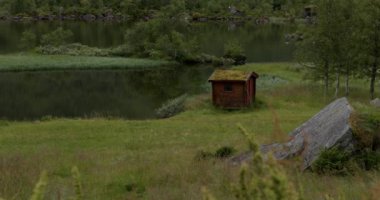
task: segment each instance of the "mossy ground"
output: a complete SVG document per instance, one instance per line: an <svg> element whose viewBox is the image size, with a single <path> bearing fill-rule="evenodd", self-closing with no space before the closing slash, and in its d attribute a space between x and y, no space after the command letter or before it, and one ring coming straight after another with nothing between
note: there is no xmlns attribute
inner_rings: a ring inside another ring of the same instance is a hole
<svg viewBox="0 0 380 200"><path fill-rule="evenodd" d="M219 199L234 199L229 190L231 182L236 181L239 168L226 165L224 161L211 159L202 161L194 159L200 150L212 152L223 146L230 146L243 153L248 148L244 137L240 134L236 124L241 123L256 139L258 143L269 143L287 139L287 133L315 114L333 99L329 97L324 97L321 84L302 80L302 71L293 64L287 63L275 63L273 64L252 64L237 68L243 70L252 70L261 75L265 74L288 80L287 83L278 84L262 89L258 88L257 97L260 104L248 109L239 111L226 111L213 108L208 95L193 96L187 104L187 111L172 118L161 120L131 121L116 119L53 119L49 121L15 122L1 121L0 129L0 196L9 199L24 199L29 197L40 173L44 170L48 171L49 181L46 195L47 199L65 199L75 193L70 170L77 165L81 173L85 199L201 199L201 186L206 186ZM359 172L354 176L343 177L323 176L307 172L299 173L296 160L283 163L289 176L305 199L322 199L327 195L349 199L369 199L374 195L380 194L380 175L376 172ZM367 82L361 80L353 82L350 100L357 109L375 114L380 112L369 106L369 97L367 89Z"/></svg>

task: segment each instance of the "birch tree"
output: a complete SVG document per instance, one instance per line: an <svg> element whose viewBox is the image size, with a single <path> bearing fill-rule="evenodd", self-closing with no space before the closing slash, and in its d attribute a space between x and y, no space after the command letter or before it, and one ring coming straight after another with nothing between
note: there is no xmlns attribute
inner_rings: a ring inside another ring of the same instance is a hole
<svg viewBox="0 0 380 200"><path fill-rule="evenodd" d="M318 17L316 25L311 25L305 29L305 39L298 46L298 56L304 64L309 69L309 73L315 80L323 80L324 84L325 95L327 95L330 83L335 77L335 98L338 98L341 82L341 77L343 73L345 76L345 86L346 90L345 94L349 95L349 80L354 66L355 56L354 39L356 31L355 5L355 0L349 0L345 1L341 0L319 0L317 4L318 8ZM332 73L336 74L333 77Z"/></svg>
<svg viewBox="0 0 380 200"><path fill-rule="evenodd" d="M361 2L360 9L360 25L361 23L360 32L360 38L361 42L357 44L359 50L359 55L361 59L361 71L364 75L368 77L370 81L370 95L371 99L375 99L375 89L377 78L379 73L380 51L380 0L366 0Z"/></svg>

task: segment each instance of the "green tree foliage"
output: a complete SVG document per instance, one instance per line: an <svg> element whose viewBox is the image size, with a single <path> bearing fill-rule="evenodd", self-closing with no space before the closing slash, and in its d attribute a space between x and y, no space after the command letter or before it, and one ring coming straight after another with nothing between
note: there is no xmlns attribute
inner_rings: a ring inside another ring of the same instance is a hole
<svg viewBox="0 0 380 200"><path fill-rule="evenodd" d="M186 4L184 0L172 0L170 4L167 6L163 7L161 14L161 17L174 18L180 18L184 15L185 15L187 11L186 10Z"/></svg>
<svg viewBox="0 0 380 200"><path fill-rule="evenodd" d="M359 75L367 77L370 81L370 95L371 99L375 98L375 89L380 69L379 65L380 53L380 0L366 0L362 1L356 0L317 0L318 13L318 17L315 25L305 27L300 31L304 32L304 40L298 44L297 56L299 60L309 71L310 77L316 80L324 80L326 95L330 84L333 79L335 82L335 97L339 96L341 74L345 75L345 95L349 96L349 83L350 77L355 77Z"/></svg>
<svg viewBox="0 0 380 200"><path fill-rule="evenodd" d="M84 14L102 14L110 12L123 15L128 16L132 19L144 18L154 13L163 11L169 15L180 12L194 15L197 13L203 16L227 16L236 14L229 11L231 7L236 8L240 14L246 14L262 16L271 14L273 9L277 10L281 7L281 11L295 13L302 13L302 7L310 3L310 0L229 0L147 0L74 0L3 0L0 4L0 13L9 13L13 15L23 14L32 15ZM172 7L168 6L166 5L172 5Z"/></svg>
<svg viewBox="0 0 380 200"><path fill-rule="evenodd" d="M37 44L37 38L35 34L31 31L26 31L22 33L21 41L20 41L21 43L21 47L24 49L28 49L26 50L34 48Z"/></svg>
<svg viewBox="0 0 380 200"><path fill-rule="evenodd" d="M14 1L9 1L11 2L10 7L10 13L13 14L18 14L23 13L32 14L33 10L34 12L36 8L36 5L35 0L12 0Z"/></svg>
<svg viewBox="0 0 380 200"><path fill-rule="evenodd" d="M245 64L247 58L245 55L245 54L244 50L242 46L238 41L234 40L235 41L230 41L227 43L226 44L224 48L224 57L230 59L234 60L234 61L236 65L240 65Z"/></svg>
<svg viewBox="0 0 380 200"><path fill-rule="evenodd" d="M8 16L10 13L11 8L10 10L11 5L10 7L10 2L6 1L0 1L0 16Z"/></svg>
<svg viewBox="0 0 380 200"><path fill-rule="evenodd" d="M68 43L73 34L70 30L65 30L61 27L50 33L43 35L41 41L41 45L46 46L58 46L63 45Z"/></svg>
<svg viewBox="0 0 380 200"><path fill-rule="evenodd" d="M359 23L360 31L359 30L360 43L358 43L360 59L361 59L361 71L359 71L370 79L370 93L371 99L375 99L375 86L377 78L379 74L380 68L379 66L380 60L380 0L366 0L360 2L360 19Z"/></svg>
<svg viewBox="0 0 380 200"><path fill-rule="evenodd" d="M304 8L306 4L307 6L308 1L302 0L288 0L283 3L283 8L286 12L286 15L290 18L295 18L301 16L302 16L302 12L301 12Z"/></svg>
<svg viewBox="0 0 380 200"><path fill-rule="evenodd" d="M125 38L127 47L127 54L143 57L152 57L172 60L176 60L180 62L191 62L196 58L199 53L198 43L196 38L187 38L183 33L188 30L188 26L177 20L173 19L154 19L147 22L143 22L136 24L134 28L130 29L126 32Z"/></svg>
<svg viewBox="0 0 380 200"><path fill-rule="evenodd" d="M260 16L269 16L273 9L272 3L273 4L272 0L255 0L253 4L254 10L255 15Z"/></svg>
<svg viewBox="0 0 380 200"><path fill-rule="evenodd" d="M325 92L326 96L332 77L332 73L336 74L335 80L336 84L336 91L335 95L337 98L340 85L340 76L343 71L346 75L346 86L348 92L348 79L351 73L350 69L353 64L351 57L350 57L354 49L352 41L353 43L354 32L352 24L354 24L354 14L352 11L353 1L333 0L319 0L317 5L318 7L318 17L316 25L305 27L303 27L304 36L304 40L298 44L297 56L299 60L306 66L310 73L309 73L314 80L324 80ZM350 6L346 6L346 2L351 2Z"/></svg>
<svg viewBox="0 0 380 200"><path fill-rule="evenodd" d="M333 48L332 44L335 37L334 33L329 31L334 29L337 23L332 16L335 15L335 11L332 7L333 1L329 0L320 0L318 5L319 11L319 16L318 21L316 26L306 28L304 40L299 45L298 53L299 59L303 62L307 62L308 69L310 70L311 74L315 80L323 79L325 87L325 93L327 94L328 89L330 81L332 69L332 63L333 55L332 57Z"/></svg>
<svg viewBox="0 0 380 200"><path fill-rule="evenodd" d="M119 5L120 9L121 12L125 13L130 17L135 20L136 19L140 17L142 12L143 11L139 10L138 5L135 0L122 0L124 1L120 1Z"/></svg>
<svg viewBox="0 0 380 200"><path fill-rule="evenodd" d="M166 58L179 61L181 62L185 62L190 61L196 57L198 52L198 45L196 40L194 39L188 41L183 34L180 33L176 31L172 31L172 32L164 35L158 38L156 43L154 46L154 50L151 51L151 53L159 58Z"/></svg>

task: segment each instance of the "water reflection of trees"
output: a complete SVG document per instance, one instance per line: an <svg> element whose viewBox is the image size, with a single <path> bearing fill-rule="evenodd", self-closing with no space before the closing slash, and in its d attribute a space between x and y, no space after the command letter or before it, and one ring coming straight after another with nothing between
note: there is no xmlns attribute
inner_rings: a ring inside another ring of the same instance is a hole
<svg viewBox="0 0 380 200"><path fill-rule="evenodd" d="M189 38L197 38L202 52L219 56L223 56L223 48L226 41L231 40L238 40L243 46L248 57L249 61L289 61L292 57L292 53L293 47L284 44L284 34L295 31L295 27L287 25L269 25L259 26L249 22L237 24L235 29L229 31L227 23L193 23L190 27L178 25L178 30ZM86 45L97 47L106 47L117 46L124 43L124 37L125 31L131 29L131 25L122 23L106 23L94 22L90 23L78 22L54 22L22 23L0 22L0 42L1 40L0 52L12 52L19 51L19 44L22 32L29 30L33 32L38 36L51 32L61 26L65 29L73 31L73 42L79 42ZM163 32L168 29L162 29ZM139 39L135 42L141 42Z"/></svg>
<svg viewBox="0 0 380 200"><path fill-rule="evenodd" d="M11 119L35 119L48 115L64 117L79 117L99 115L100 116L112 116L137 119L141 118L152 117L156 108L169 99L176 97L184 93L188 93L193 94L202 92L202 86L206 81L212 69L203 67L184 67L172 68L171 67L158 69L125 71L120 70L104 71L68 71L44 72L0 73L0 80L0 117Z"/></svg>

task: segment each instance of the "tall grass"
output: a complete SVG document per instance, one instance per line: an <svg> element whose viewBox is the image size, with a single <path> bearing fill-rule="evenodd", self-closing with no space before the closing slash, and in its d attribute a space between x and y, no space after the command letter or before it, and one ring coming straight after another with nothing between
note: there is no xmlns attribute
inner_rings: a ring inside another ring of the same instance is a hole
<svg viewBox="0 0 380 200"><path fill-rule="evenodd" d="M25 71L48 70L77 69L118 69L135 68L154 67L174 64L169 62L165 61L152 60L146 59L124 58L114 57L102 57L80 56L47 55L42 56L40 55L0 55L0 71Z"/></svg>
<svg viewBox="0 0 380 200"><path fill-rule="evenodd" d="M231 191L231 182L235 183L239 181L240 168L227 165L224 161L214 160L194 160L195 155L201 150L212 152L218 146L232 146L239 152L246 152L246 138L242 137L236 128L236 123L241 123L246 129L249 135L254 136L256 142L262 144L274 142L272 138L280 138L314 115L328 103L322 95L324 91L316 84L308 84L301 81L302 75L285 66L272 64L272 69L259 65L244 66L245 70L253 70L259 73L272 74L290 80L289 84L276 86L270 90L258 90L257 95L259 99L269 106L265 106L238 111L226 111L212 107L209 95L204 95L188 110L172 118L163 120L130 121L115 119L53 119L48 121L20 122L8 122L0 127L0 195L7 199L28 199L41 169L47 169L49 173L49 185L46 194L53 198L55 194L60 194L64 200L78 193L73 186L72 166L77 166L81 171L80 177L81 193L85 193L84 199L153 199L157 200L200 199L204 196L199 190L205 185L217 200L235 199ZM289 182L293 184L303 199L324 199L327 195L333 198L356 199L368 199L379 194L379 185L380 174L376 172L361 172L353 176L341 177L320 175L307 172L300 174L296 160L275 164L283 166ZM380 113L370 106L367 98L363 97L366 92L359 81L352 93L351 101L356 107L369 112Z"/></svg>

